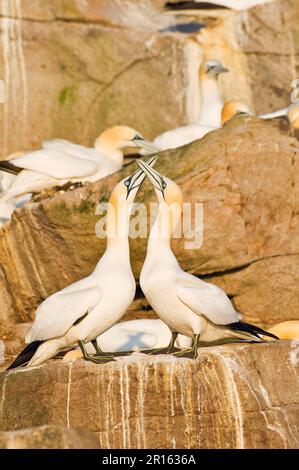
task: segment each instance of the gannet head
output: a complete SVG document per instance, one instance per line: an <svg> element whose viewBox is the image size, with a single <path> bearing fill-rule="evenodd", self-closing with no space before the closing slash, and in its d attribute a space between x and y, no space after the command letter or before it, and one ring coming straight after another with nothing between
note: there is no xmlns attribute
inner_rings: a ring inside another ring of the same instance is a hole
<svg viewBox="0 0 299 470"><path fill-rule="evenodd" d="M162 175L157 171L152 168L145 162L141 160L136 161L140 167L150 180L155 190L157 196L160 203L166 203L169 207L173 204L178 204L182 205L183 199L182 192L178 185L173 181L167 177Z"/></svg>
<svg viewBox="0 0 299 470"><path fill-rule="evenodd" d="M252 113L249 108L247 104L241 101L237 100L230 100L232 101L227 101L223 106L221 114L221 119L222 125L233 117L237 115L252 115Z"/></svg>
<svg viewBox="0 0 299 470"><path fill-rule="evenodd" d="M290 106L287 115L288 119L293 128L298 129L299 129L299 104L294 104Z"/></svg>
<svg viewBox="0 0 299 470"><path fill-rule="evenodd" d="M155 145L147 140L138 132L134 129L130 127L126 126L114 126L102 132L95 142L95 148L99 150L106 149L116 150L120 150L126 147L136 147L144 149L149 153L156 153L159 149Z"/></svg>
<svg viewBox="0 0 299 470"><path fill-rule="evenodd" d="M230 72L229 71L229 69L225 68L221 62L217 60L207 60L201 65L200 69L200 73L202 76L206 76L210 78L216 78L222 73Z"/></svg>
<svg viewBox="0 0 299 470"><path fill-rule="evenodd" d="M131 175L127 176L118 183L113 190L110 197L109 202L111 204L115 207L119 204L121 200L127 204L134 201L135 198L146 176L142 170L138 169L133 173ZM147 164L150 169L155 163L158 157L154 156L148 160Z"/></svg>

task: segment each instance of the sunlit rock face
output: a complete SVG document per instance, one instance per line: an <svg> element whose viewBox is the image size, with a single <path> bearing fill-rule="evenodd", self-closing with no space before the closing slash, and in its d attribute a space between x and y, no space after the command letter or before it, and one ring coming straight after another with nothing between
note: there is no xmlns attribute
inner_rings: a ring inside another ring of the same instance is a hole
<svg viewBox="0 0 299 470"><path fill-rule="evenodd" d="M150 357L143 354L137 354L103 365L96 365L80 360L72 364L65 364L58 360L35 368L16 371L0 376L0 428L7 431L38 426L51 425L85 429L95 433L102 448L297 448L299 444L299 390L298 386L299 358L299 342L283 341L273 344L221 346L201 349L197 361L163 356Z"/></svg>
<svg viewBox="0 0 299 470"><path fill-rule="evenodd" d="M0 106L0 119L3 130L0 134L0 156L5 156L10 152L39 147L43 139L60 137L91 146L101 131L112 125L123 123L137 128L150 139L163 131L198 120L201 103L198 68L204 58L221 60L232 71L219 79L219 84L223 100L235 98L245 99L255 112L267 112L289 104L290 82L295 77L298 66L298 6L296 0L282 0L260 5L245 11L219 10L200 10L187 14L164 12L164 0L132 0L124 2L120 0L78 1L39 1L0 0L0 77L5 83L5 104ZM187 34L176 32L172 33L170 28L183 23L198 24L198 32Z"/></svg>
<svg viewBox="0 0 299 470"><path fill-rule="evenodd" d="M229 295L246 320L268 327L281 321L299 319L298 276L299 245L298 216L298 171L299 143L291 134L287 125L285 130L280 129L281 121L266 122L255 118L238 117L230 121L221 129L209 134L203 139L180 149L161 153L156 166L157 170L175 180L183 191L184 202L203 204L203 244L187 245L195 238L174 239L173 250L183 268L221 286ZM33 319L37 305L51 294L90 273L103 253L106 245L106 240L95 236L96 224L100 218L95 212L99 201L107 201L111 190L120 179L134 170L137 164L131 164L120 172L91 185L62 194L46 193L40 196L40 202L25 206L14 214L11 223L4 226L0 234L0 317L2 321L7 320L22 322ZM145 257L147 238L130 239L132 266L137 280ZM147 203L156 201L151 185L146 181L138 196L138 201ZM145 307L144 303L133 306L126 318L131 320ZM192 205L191 230L195 228L195 211ZM142 316L148 317L148 312L143 310Z"/></svg>
<svg viewBox="0 0 299 470"><path fill-rule="evenodd" d="M99 447L97 439L91 432L87 432L83 430L65 428L61 426L44 426L26 430L4 432L6 431L0 431L0 449L95 449Z"/></svg>

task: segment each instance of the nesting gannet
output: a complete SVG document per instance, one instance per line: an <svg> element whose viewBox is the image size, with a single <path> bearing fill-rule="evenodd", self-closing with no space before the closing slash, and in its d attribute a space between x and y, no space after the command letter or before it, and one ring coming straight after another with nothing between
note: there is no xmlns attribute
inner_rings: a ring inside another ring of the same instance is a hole
<svg viewBox="0 0 299 470"><path fill-rule="evenodd" d="M113 352L132 351L136 351L144 349L152 349L161 348L170 341L171 337L170 331L166 324L159 319L136 319L117 323L97 338L97 342L101 350ZM188 348L191 344L191 339L183 336L179 335L174 345L178 348ZM66 353L63 359L65 361L74 360L83 356L81 351L77 349ZM92 345L87 343L86 348L88 352L92 350Z"/></svg>
<svg viewBox="0 0 299 470"><path fill-rule="evenodd" d="M108 329L120 319L134 298L136 286L130 263L128 234L130 214L135 197L145 177L144 173L139 170L118 183L112 192L109 202L107 214L107 248L92 274L52 295L40 304L36 312L36 316L31 329L25 339L28 345L8 369L14 368L29 362L29 365L37 365L55 356L59 351L79 344L85 359L98 363L112 358L104 355L94 340L101 334ZM92 356L86 352L85 344L92 341L98 355ZM154 156L149 163L153 165L156 159Z"/></svg>
<svg viewBox="0 0 299 470"><path fill-rule="evenodd" d="M229 71L219 61L209 60L204 62L200 68L200 81L202 105L199 119L196 124L184 126L162 133L154 139L154 144L162 150L171 149L179 147L201 138L209 132L221 126L221 111L223 106L223 102L220 96L218 88L218 78L220 74Z"/></svg>
<svg viewBox="0 0 299 470"><path fill-rule="evenodd" d="M172 181L151 168L142 161L137 162L153 184L159 203L158 214L149 236L147 253L140 277L140 285L148 301L162 321L166 323L172 332L172 339L166 352L171 352L178 332L193 339L193 345L189 353L196 358L199 339L204 342L224 340L229 338L234 341L241 336L242 340L255 339L261 341L261 334L277 339L275 335L266 332L258 327L240 321L240 316L223 290L217 286L203 281L195 276L185 272L181 269L175 256L170 247L170 239L181 217L182 204L183 200L180 188Z"/></svg>
<svg viewBox="0 0 299 470"><path fill-rule="evenodd" d="M252 113L248 105L245 103L241 101L237 100L230 100L232 101L227 101L224 105L221 112L221 122L223 126L228 120L237 115L252 115Z"/></svg>
<svg viewBox="0 0 299 470"><path fill-rule="evenodd" d="M122 149L129 146L133 146L145 149L153 154L158 148L145 139L134 129L124 126L115 126L104 131L95 142L95 148L88 148L63 140L44 141L42 150L34 151L8 161L0 161L0 169L9 172L13 172L17 175L5 192L0 195L0 200L14 199L24 194L37 192L55 186L61 186L68 182L94 182L119 170L123 164L123 154Z"/></svg>

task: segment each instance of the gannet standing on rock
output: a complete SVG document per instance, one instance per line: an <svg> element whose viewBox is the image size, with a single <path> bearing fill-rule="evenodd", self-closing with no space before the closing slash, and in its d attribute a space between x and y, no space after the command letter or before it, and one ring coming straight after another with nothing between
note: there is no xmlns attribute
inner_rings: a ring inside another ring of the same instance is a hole
<svg viewBox="0 0 299 470"><path fill-rule="evenodd" d="M223 102L220 96L218 85L218 79L219 75L229 71L219 61L209 60L202 64L200 71L201 100L202 100L200 116L198 121L196 124L184 126L162 133L154 139L154 144L162 150L171 149L179 147L201 138L209 132L220 127L221 123L221 111L223 106Z"/></svg>
<svg viewBox="0 0 299 470"><path fill-rule="evenodd" d="M60 350L67 349L79 344L85 359L96 363L114 359L104 355L94 340L101 334L107 330L120 319L134 298L136 286L130 263L130 259L128 235L130 214L135 197L145 177L144 173L139 170L119 182L111 194L107 214L107 248L92 274L52 295L38 307L33 325L25 340L28 345L8 369L23 365L29 362L29 365L38 365L55 356ZM86 352L85 343L92 341L98 354L94 357ZM149 163L153 165L156 159L154 156Z"/></svg>
<svg viewBox="0 0 299 470"><path fill-rule="evenodd" d="M17 175L5 192L0 195L0 200L6 200L14 199L24 194L39 192L44 189L63 185L69 182L94 182L119 170L123 164L123 154L122 149L126 147L137 147L145 149L150 153L157 151L157 147L145 139L135 130L126 126L115 126L104 131L95 142L95 148L88 148L63 140L44 141L42 150L33 151L7 161L0 162L0 169Z"/></svg>
<svg viewBox="0 0 299 470"><path fill-rule="evenodd" d="M193 339L193 348L178 355L191 354L191 357L196 358L199 341L209 342L229 339L236 342L236 338L251 339L261 341L261 334L277 339L275 335L268 333L260 328L240 321L240 316L223 290L215 285L205 282L181 269L175 256L170 247L170 239L181 217L183 199L180 188L171 180L161 175L142 161L137 162L153 184L159 203L158 214L149 236L147 253L140 277L140 285L148 301L162 321L166 322L172 333L172 339L166 351L172 352L176 337L180 333Z"/></svg>

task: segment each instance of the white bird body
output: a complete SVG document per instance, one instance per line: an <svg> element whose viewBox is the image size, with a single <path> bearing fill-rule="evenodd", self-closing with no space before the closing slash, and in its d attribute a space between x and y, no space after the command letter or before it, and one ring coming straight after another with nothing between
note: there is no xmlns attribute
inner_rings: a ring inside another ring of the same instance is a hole
<svg viewBox="0 0 299 470"><path fill-rule="evenodd" d="M121 181L112 192L109 202L107 214L107 248L92 274L52 295L39 306L36 312L36 317L31 329L24 340L32 345L37 344L37 348L30 358L29 365L37 365L56 355L59 350L73 347L76 343L93 341L121 318L134 298L136 286L130 263L130 258L128 237L129 219L134 199L145 177L143 173L139 171ZM10 367L13 368L22 364L22 353L26 354L26 348ZM152 165L156 158L151 160ZM36 343L42 340L42 344Z"/></svg>
<svg viewBox="0 0 299 470"><path fill-rule="evenodd" d="M172 149L177 148L190 143L203 137L208 133L216 129L216 127L195 124L193 125L184 126L165 132L154 139L154 144L158 146L162 150Z"/></svg>
<svg viewBox="0 0 299 470"><path fill-rule="evenodd" d="M8 161L12 166L23 170L15 177L10 185L0 198L6 200L13 199L27 193L34 193L55 186L62 186L68 182L74 183L79 182L94 182L119 170L123 164L123 147L134 146L145 148L151 153L158 149L147 141L135 130L126 126L115 126L103 132L95 143L95 148L88 148L63 140L44 141L42 149L26 153L20 156L14 157Z"/></svg>
<svg viewBox="0 0 299 470"><path fill-rule="evenodd" d="M192 124L167 131L161 134L154 139L154 144L162 150L171 149L185 145L201 138L209 132L221 127L221 113L223 105L218 86L218 80L219 74L229 71L218 61L211 60L204 62L200 69L200 74L201 80L200 84L201 88L201 99L202 99L200 116L196 124Z"/></svg>
<svg viewBox="0 0 299 470"><path fill-rule="evenodd" d="M166 323L174 335L178 333L194 339L199 338L203 341L212 341L232 337L254 337L261 338L255 334L262 331L257 327L240 322L241 315L237 312L224 291L217 286L203 281L191 274L184 272L181 268L170 246L170 239L181 218L183 200L180 188L172 181L149 167L143 161L138 161L139 166L147 175L153 184L159 203L158 213L149 236L147 253L140 277L140 285L148 301L162 321ZM197 354L197 342L195 348L193 352Z"/></svg>
<svg viewBox="0 0 299 470"><path fill-rule="evenodd" d="M223 290L216 286L203 281L190 274L183 271L171 249L168 238L158 240L155 232L161 224L161 219L166 212L162 209L159 213L150 235L147 254L140 276L140 285L148 301L160 318L173 331L192 338L199 333L203 341L209 341L227 336L227 332L222 329L223 325L239 321L240 317L233 307L230 301ZM219 331L208 322L213 322L220 326Z"/></svg>

